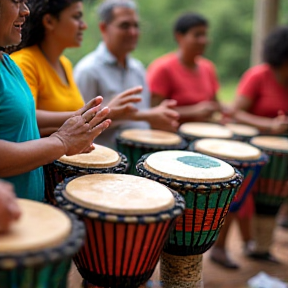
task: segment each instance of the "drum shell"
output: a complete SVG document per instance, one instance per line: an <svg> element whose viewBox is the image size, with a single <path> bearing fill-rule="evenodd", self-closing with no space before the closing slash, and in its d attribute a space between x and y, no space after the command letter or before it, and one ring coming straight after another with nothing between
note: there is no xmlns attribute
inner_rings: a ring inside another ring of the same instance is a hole
<svg viewBox="0 0 288 288"><path fill-rule="evenodd" d="M118 154L121 158L121 162L117 165L113 167L103 168L87 168L79 167L63 163L57 160L52 163L43 166L44 170L45 180L45 198L48 203L55 205L57 205L54 194L54 191L58 183L62 182L66 178L77 176L81 176L89 174L105 174L109 173L116 174L125 174L128 168L128 164L127 159L125 155L121 153Z"/></svg>
<svg viewBox="0 0 288 288"><path fill-rule="evenodd" d="M61 244L55 247L39 251L18 253L9 255L9 254L0 253L0 287L3 288L37 288L59 288L66 287L66 279L70 269L72 256L78 251L83 244L85 235L85 231L84 224L78 220L77 220L75 216L69 213L69 216L72 222L72 230L69 237Z"/></svg>
<svg viewBox="0 0 288 288"><path fill-rule="evenodd" d="M148 155L144 155L137 163L137 169L140 176L157 181L178 192L184 197L186 204L186 208L183 215L176 220L176 225L170 234L168 241L166 242L163 250L169 254L183 256L203 254L213 245L216 240L232 201L237 192L242 180L240 172L236 170L236 175L235 179L227 182L209 183L201 183L197 184L165 178L150 172L145 169L143 164Z"/></svg>
<svg viewBox="0 0 288 288"><path fill-rule="evenodd" d="M118 136L116 139L117 146L117 150L126 155L128 159L129 165L128 173L134 175L138 175L137 173L136 164L139 159L144 155L150 153L166 150L184 150L187 148L188 144L186 140L182 139L181 143L174 145L155 145L145 143L141 143L134 141L125 139Z"/></svg>
<svg viewBox="0 0 288 288"><path fill-rule="evenodd" d="M175 224L176 218L184 211L184 199L177 193L173 192L176 202L175 207L167 212L156 214L128 217L121 215L113 215L89 210L71 202L62 196L65 186L71 179L67 179L57 186L55 193L57 201L61 207L77 214L84 222L86 227L87 235L86 241L83 247L74 257L74 261L79 271L83 278L92 284L102 287L138 287L149 279L153 273L158 261L165 242L167 239L171 230Z"/></svg>
<svg viewBox="0 0 288 288"><path fill-rule="evenodd" d="M232 212L236 212L240 209L247 197L250 192L251 192L255 182L257 180L260 173L262 169L262 167L266 165L269 159L268 155L263 152L258 160L250 160L229 159L219 156L213 156L228 163L232 166L236 168L241 172L243 176L243 180L241 185L232 203L231 203L229 211ZM192 142L189 146L188 150L201 153L195 149L195 142Z"/></svg>
<svg viewBox="0 0 288 288"><path fill-rule="evenodd" d="M268 164L264 166L253 188L253 193L256 211L261 214L271 213L272 215L276 214L278 210L281 205L288 197L288 153L275 152L264 150L269 156L270 160Z"/></svg>

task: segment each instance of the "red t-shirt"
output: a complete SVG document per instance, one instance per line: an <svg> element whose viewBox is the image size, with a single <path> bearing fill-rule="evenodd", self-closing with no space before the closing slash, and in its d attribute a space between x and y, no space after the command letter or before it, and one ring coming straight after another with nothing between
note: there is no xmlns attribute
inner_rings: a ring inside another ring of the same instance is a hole
<svg viewBox="0 0 288 288"><path fill-rule="evenodd" d="M177 100L178 106L193 105L203 101L208 101L214 99L219 86L214 66L212 62L202 57L197 58L197 70L192 71L180 63L179 59L176 53L170 53L157 59L148 67L147 74L147 81L151 92L165 98Z"/></svg>
<svg viewBox="0 0 288 288"><path fill-rule="evenodd" d="M238 97L245 97L252 100L252 105L248 112L255 115L260 116L273 118L277 116L279 110L283 110L287 115L288 111L288 89L278 83L273 72L268 64L262 64L251 68L245 72L241 79L237 89L237 93Z"/></svg>

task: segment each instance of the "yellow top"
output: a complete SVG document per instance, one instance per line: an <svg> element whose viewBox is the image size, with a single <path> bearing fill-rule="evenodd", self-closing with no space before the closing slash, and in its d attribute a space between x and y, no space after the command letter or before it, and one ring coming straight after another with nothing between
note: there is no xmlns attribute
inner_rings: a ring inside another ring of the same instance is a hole
<svg viewBox="0 0 288 288"><path fill-rule="evenodd" d="M12 253L34 251L54 247L61 244L68 237L71 232L71 221L61 210L49 205L29 200L21 199L17 199L18 203L21 209L22 214L18 222L13 223L11 228L8 233L0 234L0 253Z"/></svg>
<svg viewBox="0 0 288 288"><path fill-rule="evenodd" d="M21 69L34 97L35 103L37 109L52 111L75 111L79 109L84 105L84 101L76 84L73 78L73 68L71 62L63 55L60 57L60 61L65 72L69 84L64 83L42 53L37 45L25 48L12 54L11 57Z"/></svg>

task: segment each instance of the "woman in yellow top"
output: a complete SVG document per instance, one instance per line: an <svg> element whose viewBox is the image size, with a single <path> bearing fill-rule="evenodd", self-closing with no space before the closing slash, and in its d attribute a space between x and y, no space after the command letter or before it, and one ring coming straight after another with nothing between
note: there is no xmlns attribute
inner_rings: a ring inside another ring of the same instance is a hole
<svg viewBox="0 0 288 288"><path fill-rule="evenodd" d="M77 47L81 45L84 30L88 28L83 19L83 5L81 0L36 0L30 2L30 16L24 26L22 32L24 41L17 48L17 52L12 53L11 57L18 65L21 69L35 99L36 109L40 110L57 111L75 111L83 107L84 102L80 93L74 81L73 76L72 65L68 59L62 54L66 48ZM127 117L136 110L131 103L140 101L140 98L132 95L140 92L142 88L138 87L137 88L128 90L115 98L108 105L111 110L109 118L118 119L124 115ZM58 128L49 127L40 131L42 136L48 135ZM70 116L71 112L66 115Z"/></svg>

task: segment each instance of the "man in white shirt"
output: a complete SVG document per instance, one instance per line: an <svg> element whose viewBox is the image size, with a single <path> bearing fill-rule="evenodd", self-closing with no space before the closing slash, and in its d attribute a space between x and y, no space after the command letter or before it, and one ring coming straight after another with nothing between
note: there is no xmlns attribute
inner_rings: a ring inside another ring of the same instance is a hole
<svg viewBox="0 0 288 288"><path fill-rule="evenodd" d="M112 127L107 130L97 138L97 143L103 145L115 148L115 138L117 134L124 129L129 128L151 128L169 131L176 131L178 126L178 113L170 108L175 107L176 102L172 100L165 100L158 107L150 108L150 94L146 82L145 69L141 62L129 56L129 53L135 49L137 45L139 34L139 21L135 2L131 0L106 0L99 8L100 23L99 26L103 40L99 45L96 50L87 55L79 61L74 70L74 74L76 82L86 102L98 95L104 96L103 104L106 105L118 94L127 89L141 85L143 89L140 95L142 101L134 105L139 109L134 114L124 115L118 119L121 121L114 121Z"/></svg>

